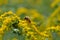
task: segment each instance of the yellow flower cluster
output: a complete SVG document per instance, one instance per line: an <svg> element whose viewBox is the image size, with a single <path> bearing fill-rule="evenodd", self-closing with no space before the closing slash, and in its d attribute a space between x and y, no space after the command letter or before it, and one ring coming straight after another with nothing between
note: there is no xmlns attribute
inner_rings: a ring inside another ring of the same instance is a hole
<svg viewBox="0 0 60 40"><path fill-rule="evenodd" d="M37 35L43 36L43 37L49 37L49 34L45 34L48 33L47 31L50 31L52 29L53 30L59 31L60 27L59 25L55 27L55 26L52 26L52 27L47 27L45 31L41 32L38 29L35 22L31 21L31 23L29 23L26 20L21 20L20 17L18 15L21 15L22 13L24 11L24 13L27 13L26 9L24 8L24 9L20 9L19 12L18 12L19 14L17 15L17 13L15 14L12 11L7 12L1 15L0 18L2 20L3 19L3 24L2 24L2 27L0 28L0 31L1 33L0 34L4 33L4 30L6 30L9 27L7 26L10 22L13 22L14 20L18 20L20 22L18 23L18 28L21 28L22 27L23 28L23 33L26 33L27 36L31 35L32 38L34 38L34 40L37 40L36 36L34 34L37 33ZM31 10L32 13L33 15L32 15L33 17L40 17L40 15L38 14L38 12L36 12L37 11ZM58 9L55 11L56 12L51 15L51 17L53 17L53 19L56 14L55 14L58 11ZM9 15L9 16L6 16L6 15ZM44 18L41 16L42 17L41 19ZM49 19L48 22L50 22ZM48 26L50 23L47 25ZM31 29L32 31L30 31ZM21 12L20 11L21 10ZM36 13L34 14L34 13ZM13 15L11 16L11 15ZM36 15L38 15L36 16ZM25 10L25 11L24 10ZM21 13L21 14L20 14ZM27 32L27 33L26 33Z"/></svg>
<svg viewBox="0 0 60 40"><path fill-rule="evenodd" d="M57 5L58 6L58 8L56 8L56 10L49 17L45 18L44 15L41 14L42 12L40 13L37 11L37 9L36 10L34 6L36 6L36 7L39 6L39 8L40 8L39 4L40 5L41 0L26 0L26 7L27 5L30 5L28 8L25 8L25 6L24 7L19 7L19 8L17 8L17 9L15 13L11 10L10 11L4 13L1 11L5 8L2 7L3 8L2 10L0 9L0 12L2 12L0 16L0 40L3 40L1 39L2 36L1 35L4 35L5 32L6 31L8 32L10 30L14 31L12 33L18 34L19 37L19 34L22 34L25 35L25 37L27 37L28 39L25 40L28 40L30 38L30 40L45 40L46 38L51 38L50 40L52 40L51 36L52 37L52 35L51 32L57 32L59 36L60 35L60 5L58 5L60 3L60 0L53 0L52 4L50 6L53 8ZM9 5L14 5L15 6L18 7L17 4L19 5L21 3L22 4L23 3L25 5L25 3L24 3L25 0L0 0L0 7L1 5L7 5L8 7ZM32 21L30 23L28 22L29 21L29 19L24 19L25 16L29 16L31 20L30 21ZM34 7L34 9L33 9L32 8L30 9L30 6L33 6ZM18 40L17 38L14 38L12 40ZM21 15L23 15L24 16L23 18L21 18ZM42 6L41 8L43 8ZM40 9L38 9L40 11ZM42 11L43 9L41 9ZM39 20L38 22L37 20ZM35 22L36 20L37 22ZM58 22L56 22L57 20ZM40 22L42 23L40 24ZM10 40L10 39L7 39ZM10 3L12 3L10 4ZM47 19L45 20L45 19ZM23 31L21 32L21 31ZM28 4L27 4L28 3ZM9 5L8 4L9 4ZM16 4L16 5L15 5ZM23 6L23 5L22 5ZM43 5L42 5L43 6ZM5 7L5 6L4 6ZM54 10L54 9L53 9ZM56 23L55 23L56 22ZM42 37L42 38L41 38ZM48 40L49 40L49 39Z"/></svg>
<svg viewBox="0 0 60 40"><path fill-rule="evenodd" d="M33 9L29 9L25 8L21 7L23 8L18 8L16 12L17 13L13 13L10 9L10 11L4 13L0 16L0 20L2 20L2 22L3 22L1 27L0 28L0 34L4 34L4 31L8 29L7 28L10 28L6 25L11 25L8 23L12 23L13 26L13 22L19 21L17 24L19 25L17 27L19 28L17 29L22 28L22 32L23 30L22 34L26 33L26 36L30 36L35 40L37 40L38 39L35 34L36 34L42 37L42 35L45 39L45 37L49 37L50 36L49 32L50 30L54 31L52 30L59 31L60 29L60 25L55 26L53 25L54 26L50 25L53 23L50 23L54 20L55 20L57 19L53 17L57 17L55 16L58 15L57 18L60 22L60 17L59 10L60 12L60 7L57 8L47 20L46 29L43 31L41 31L39 30L37 25L38 23L32 21L33 19L34 21L36 17L37 18L44 20L44 16L38 13L37 10ZM30 19L32 19L31 22L32 23L28 23L27 20L24 20L20 19L20 15L23 14L25 14L33 18ZM56 2L52 4L54 6L58 1L58 0ZM42 27L42 28L44 27L40 26L38 27ZM19 33L21 31L20 29ZM14 38L13 40L15 40ZM15 25L16 25L16 24L15 23ZM43 25L43 24L42 23L42 25ZM8 30L8 31L9 31L10 30ZM32 30L32 31L31 32L31 30Z"/></svg>

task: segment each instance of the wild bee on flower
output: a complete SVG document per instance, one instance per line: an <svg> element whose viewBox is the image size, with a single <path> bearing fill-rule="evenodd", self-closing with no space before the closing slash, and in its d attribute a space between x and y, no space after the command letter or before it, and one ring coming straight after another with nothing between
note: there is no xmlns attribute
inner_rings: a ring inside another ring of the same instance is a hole
<svg viewBox="0 0 60 40"><path fill-rule="evenodd" d="M25 16L24 20L25 20L29 23L31 23L31 21L29 17L30 16Z"/></svg>

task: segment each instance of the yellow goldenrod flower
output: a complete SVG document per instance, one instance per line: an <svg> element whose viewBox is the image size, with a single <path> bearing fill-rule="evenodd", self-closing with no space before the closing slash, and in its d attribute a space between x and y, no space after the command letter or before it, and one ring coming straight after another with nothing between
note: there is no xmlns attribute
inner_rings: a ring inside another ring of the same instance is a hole
<svg viewBox="0 0 60 40"><path fill-rule="evenodd" d="M35 34L33 32L28 32L27 34L31 35Z"/></svg>
<svg viewBox="0 0 60 40"><path fill-rule="evenodd" d="M28 25L24 25L23 28L23 30L28 31L31 29Z"/></svg>
<svg viewBox="0 0 60 40"><path fill-rule="evenodd" d="M11 22L11 18L5 17L6 19L2 22L5 24L9 24L7 23Z"/></svg>
<svg viewBox="0 0 60 40"><path fill-rule="evenodd" d="M8 13L6 11L5 13L0 16L3 17Z"/></svg>
<svg viewBox="0 0 60 40"><path fill-rule="evenodd" d="M4 30L5 30L7 26L5 25L6 24L2 25L1 29Z"/></svg>
<svg viewBox="0 0 60 40"><path fill-rule="evenodd" d="M56 26L56 30L60 31L58 30L60 30L60 26Z"/></svg>
<svg viewBox="0 0 60 40"><path fill-rule="evenodd" d="M4 33L2 29L0 27L0 34L3 34Z"/></svg>
<svg viewBox="0 0 60 40"><path fill-rule="evenodd" d="M2 19L1 15L0 18L1 19Z"/></svg>

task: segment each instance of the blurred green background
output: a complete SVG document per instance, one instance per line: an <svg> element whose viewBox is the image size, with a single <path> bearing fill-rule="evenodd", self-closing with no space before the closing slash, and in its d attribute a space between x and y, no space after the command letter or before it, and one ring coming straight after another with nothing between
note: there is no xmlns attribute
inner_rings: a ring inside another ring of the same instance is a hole
<svg viewBox="0 0 60 40"><path fill-rule="evenodd" d="M22 8L22 7L28 9L28 10L32 10L34 9L37 10L39 14L43 15L44 18L43 25L42 25L43 27L42 27L39 29L40 30L40 29L42 30L46 28L44 26L46 26L47 25L47 21L46 20L49 19L49 17L51 16L54 11L59 7L60 7L60 3L57 4L54 8L51 8L51 4L54 2L54 0L0 0L0 15L2 15L4 12L8 12L10 9L13 13L16 13L17 12L17 9ZM20 36L11 32L12 30L9 31L9 32L5 32L4 36L3 36L3 40L9 40L9 39L12 40L15 36L18 40L27 40L25 39L26 36L21 35ZM57 34L57 32L51 32L52 35L52 40L60 40L60 32L59 32L59 35ZM42 22L42 20L40 21L38 17L36 20L35 19L33 21L35 21L37 23L37 22ZM25 15L24 14L22 16L20 16L22 20L24 18ZM48 38L45 39L45 40L48 40ZM59 13L60 16L60 13ZM50 23L53 24L53 23ZM56 24L58 24L56 23ZM59 5L58 5L59 4ZM29 12L28 13L29 13ZM32 15L32 14L31 15ZM29 16L29 15L28 15ZM55 24L55 23L54 23ZM42 29L41 28L42 28ZM40 40L40 39L39 39ZM42 40L42 39L41 39Z"/></svg>

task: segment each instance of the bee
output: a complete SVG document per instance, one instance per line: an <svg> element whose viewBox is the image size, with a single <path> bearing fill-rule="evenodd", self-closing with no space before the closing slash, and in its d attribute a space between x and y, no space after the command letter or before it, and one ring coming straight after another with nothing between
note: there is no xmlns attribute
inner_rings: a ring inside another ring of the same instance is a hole
<svg viewBox="0 0 60 40"><path fill-rule="evenodd" d="M29 17L27 16L25 16L24 20L25 20L29 23L31 23L31 21Z"/></svg>

